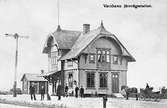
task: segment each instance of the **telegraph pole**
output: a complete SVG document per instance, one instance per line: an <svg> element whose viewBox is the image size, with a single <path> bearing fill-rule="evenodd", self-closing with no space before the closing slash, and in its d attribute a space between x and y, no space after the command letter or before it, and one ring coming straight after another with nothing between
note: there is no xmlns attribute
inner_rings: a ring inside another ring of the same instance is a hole
<svg viewBox="0 0 167 108"><path fill-rule="evenodd" d="M17 72L18 58L18 39L21 38L28 38L28 36L21 36L16 33L14 35L12 34L5 34L7 38L8 37L14 37L15 40L16 38L16 45L15 58L15 65L14 78L13 92L13 97L16 97L17 95L16 91L17 85Z"/></svg>

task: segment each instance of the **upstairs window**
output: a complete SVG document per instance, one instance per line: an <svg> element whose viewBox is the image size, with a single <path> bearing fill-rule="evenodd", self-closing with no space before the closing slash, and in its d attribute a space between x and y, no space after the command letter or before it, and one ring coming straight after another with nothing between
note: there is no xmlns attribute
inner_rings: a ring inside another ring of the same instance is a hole
<svg viewBox="0 0 167 108"><path fill-rule="evenodd" d="M95 63L95 55L94 54L90 54L89 57L89 63Z"/></svg>
<svg viewBox="0 0 167 108"><path fill-rule="evenodd" d="M113 64L118 64L118 56L113 56Z"/></svg>
<svg viewBox="0 0 167 108"><path fill-rule="evenodd" d="M102 50L102 53L101 58L102 56L101 60L102 62L106 62L106 51L104 50Z"/></svg>
<svg viewBox="0 0 167 108"><path fill-rule="evenodd" d="M50 61L51 67L51 71L53 71L57 69L57 51L52 51L54 52L51 52L49 56L50 56Z"/></svg>
<svg viewBox="0 0 167 108"><path fill-rule="evenodd" d="M52 57L51 60L51 65L57 65L57 58L56 57Z"/></svg>
<svg viewBox="0 0 167 108"><path fill-rule="evenodd" d="M121 57L119 57L119 61L120 63L118 64L122 65L122 62L123 58Z"/></svg>
<svg viewBox="0 0 167 108"><path fill-rule="evenodd" d="M101 62L101 57L102 55L100 50L97 51L98 62Z"/></svg>
<svg viewBox="0 0 167 108"><path fill-rule="evenodd" d="M110 51L106 51L106 62L110 62Z"/></svg>
<svg viewBox="0 0 167 108"><path fill-rule="evenodd" d="M110 60L110 50L108 49L98 49L97 52L97 56L98 62L108 62L109 64Z"/></svg>
<svg viewBox="0 0 167 108"><path fill-rule="evenodd" d="M68 67L72 67L73 65L73 61L67 61L67 65Z"/></svg>

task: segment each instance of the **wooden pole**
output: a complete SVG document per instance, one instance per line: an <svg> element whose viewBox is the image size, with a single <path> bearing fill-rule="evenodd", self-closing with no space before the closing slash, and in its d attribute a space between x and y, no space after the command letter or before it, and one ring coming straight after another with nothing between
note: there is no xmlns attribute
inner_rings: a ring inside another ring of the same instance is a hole
<svg viewBox="0 0 167 108"><path fill-rule="evenodd" d="M14 36L14 37L16 40L16 47L15 60L15 67L14 80L13 94L13 97L16 97L17 95L16 91L17 85L17 72L18 58L18 36L17 32Z"/></svg>
<svg viewBox="0 0 167 108"><path fill-rule="evenodd" d="M16 97L17 95L17 74L18 60L18 38L28 38L28 36L19 36L16 32L14 35L10 34L4 34L8 37L14 37L16 40L16 46L15 59L15 65L14 78L13 92L13 97Z"/></svg>

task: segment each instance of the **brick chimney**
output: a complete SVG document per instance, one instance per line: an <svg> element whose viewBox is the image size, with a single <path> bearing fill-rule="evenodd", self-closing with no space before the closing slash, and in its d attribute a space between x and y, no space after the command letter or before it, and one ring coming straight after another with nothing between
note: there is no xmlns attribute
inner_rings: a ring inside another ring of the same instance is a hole
<svg viewBox="0 0 167 108"><path fill-rule="evenodd" d="M83 24L83 34L85 34L89 32L90 30L90 24Z"/></svg>

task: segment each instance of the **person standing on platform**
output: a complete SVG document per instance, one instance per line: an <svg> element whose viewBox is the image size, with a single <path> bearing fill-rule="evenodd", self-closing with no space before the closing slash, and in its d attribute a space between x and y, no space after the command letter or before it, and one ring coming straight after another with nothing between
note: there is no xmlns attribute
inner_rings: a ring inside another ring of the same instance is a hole
<svg viewBox="0 0 167 108"><path fill-rule="evenodd" d="M47 100L51 100L52 90L52 85L53 84L49 83L48 87Z"/></svg>
<svg viewBox="0 0 167 108"><path fill-rule="evenodd" d="M83 86L81 86L80 91L80 97L83 98L84 96L84 90Z"/></svg>
<svg viewBox="0 0 167 108"><path fill-rule="evenodd" d="M68 85L66 83L65 90L65 97L68 97Z"/></svg>
<svg viewBox="0 0 167 108"><path fill-rule="evenodd" d="M35 92L35 88L33 84L31 84L29 90L30 90L31 100L34 100L32 99L36 100Z"/></svg>
<svg viewBox="0 0 167 108"><path fill-rule="evenodd" d="M58 100L61 100L61 91L62 89L60 81L58 84L57 91Z"/></svg>
<svg viewBox="0 0 167 108"><path fill-rule="evenodd" d="M41 96L41 101L44 100L45 89L44 86L41 86L41 92L40 90Z"/></svg>
<svg viewBox="0 0 167 108"><path fill-rule="evenodd" d="M78 98L78 93L79 87L77 85L75 88L75 97Z"/></svg>

